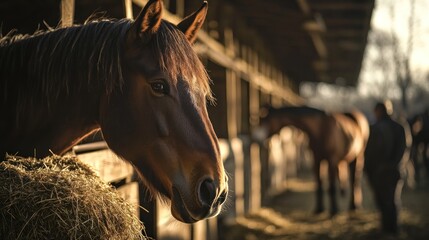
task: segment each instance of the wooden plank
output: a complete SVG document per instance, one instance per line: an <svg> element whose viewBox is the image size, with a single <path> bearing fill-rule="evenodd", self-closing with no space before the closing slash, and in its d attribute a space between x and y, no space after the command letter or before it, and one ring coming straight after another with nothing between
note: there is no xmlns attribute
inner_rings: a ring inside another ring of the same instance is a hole
<svg viewBox="0 0 429 240"><path fill-rule="evenodd" d="M130 178L133 174L133 169L132 165L119 158L115 153L109 149L100 150L78 154L77 155L78 159L87 164L106 182L114 182L119 181L125 178Z"/></svg>

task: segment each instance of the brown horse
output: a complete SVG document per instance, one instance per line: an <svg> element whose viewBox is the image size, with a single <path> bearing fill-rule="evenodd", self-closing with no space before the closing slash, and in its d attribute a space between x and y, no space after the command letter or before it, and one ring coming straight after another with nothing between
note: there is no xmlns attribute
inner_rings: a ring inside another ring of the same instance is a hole
<svg viewBox="0 0 429 240"><path fill-rule="evenodd" d="M314 172L317 184L316 197L316 207L315 212L320 213L324 211L322 181L320 173L320 168L322 160L327 160L328 166L330 204L332 216L338 212L338 208L336 198L336 182L338 175L338 167L341 161L348 163L350 171L351 191L350 210L353 210L361 206L361 180L363 172L364 156L364 151L369 133L369 127L366 117L358 111L354 111L350 113L329 113L313 108L304 106L298 107L268 108L266 114L261 120L261 128L255 132L261 138L269 137L277 133L285 126L294 126L305 132L309 138L309 144L314 156Z"/></svg>
<svg viewBox="0 0 429 240"><path fill-rule="evenodd" d="M36 33L32 36L5 36L0 43L0 109L2 113L0 120L0 155L4 153L43 157L52 153L63 154L87 135L100 128L109 147L117 154L134 165L153 192L171 200L171 210L174 217L181 221L190 223L218 214L227 194L227 179L220 156L218 142L206 109L206 99L211 97L208 74L191 45L204 21L207 11L207 3L177 25L161 19L163 5L161 0L150 0L135 21L124 19L118 21L100 20L77 26Z"/></svg>

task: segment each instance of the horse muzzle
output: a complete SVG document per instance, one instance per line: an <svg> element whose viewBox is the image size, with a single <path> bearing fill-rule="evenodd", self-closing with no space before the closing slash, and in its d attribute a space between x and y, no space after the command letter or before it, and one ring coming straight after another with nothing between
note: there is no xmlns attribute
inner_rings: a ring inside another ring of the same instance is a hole
<svg viewBox="0 0 429 240"><path fill-rule="evenodd" d="M226 188L222 189L210 178L203 178L197 185L194 196L191 201L187 201L188 198L186 196L185 191L180 191L180 189L176 187L173 187L172 203L171 207L172 215L178 220L187 223L192 223L208 218L216 216L221 210L223 203L227 200L228 189L227 184L225 184Z"/></svg>

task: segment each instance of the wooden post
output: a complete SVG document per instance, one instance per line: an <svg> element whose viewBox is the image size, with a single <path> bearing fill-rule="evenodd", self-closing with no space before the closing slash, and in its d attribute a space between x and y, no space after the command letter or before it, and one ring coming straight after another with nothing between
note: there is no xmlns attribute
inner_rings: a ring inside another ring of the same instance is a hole
<svg viewBox="0 0 429 240"><path fill-rule="evenodd" d="M226 82L227 80L227 103L228 135L231 142L232 149L234 154L234 179L235 187L234 185L235 203L235 212L236 216L240 216L244 215L244 203L243 198L244 192L243 179L244 181L243 162L243 148L242 143L238 137L238 116L240 97L238 93L238 88L237 88L239 80L236 72L232 69L227 69ZM231 58L235 58L235 50L233 32L229 26L225 26L224 35L226 51Z"/></svg>
<svg viewBox="0 0 429 240"><path fill-rule="evenodd" d="M237 217L245 215L244 214L244 163L243 144L241 140L237 137L236 137L232 139L231 140L231 147L234 154L234 167L235 165L234 174L234 181L235 185L234 189L235 201L235 212Z"/></svg>
<svg viewBox="0 0 429 240"><path fill-rule="evenodd" d="M240 78L238 73L234 70L235 80L235 95L236 103L235 101L236 110L235 108L236 122L236 131L237 136L240 132L241 134L242 126L242 119L243 117L242 112L243 114L241 102L242 102L242 95L241 78ZM233 39L233 48L235 51L240 48L240 44L237 39ZM235 56L239 55L235 52L234 56Z"/></svg>
<svg viewBox="0 0 429 240"><path fill-rule="evenodd" d="M237 75L233 69L227 68L226 71L226 81L227 89L226 87L227 95L227 111L228 131L228 135L230 139L237 137L237 101L238 103L237 94ZM234 47L233 30L226 26L224 33L225 45L227 53L232 59L235 56Z"/></svg>
<svg viewBox="0 0 429 240"><path fill-rule="evenodd" d="M143 229L143 234L149 238L147 239L158 239L158 231L157 226L158 220L157 215L158 215L157 211L157 207L156 200L147 200L150 198L147 195L149 191L147 189L145 185L140 182L139 183L139 194L140 216L140 221L142 221L145 227L144 231Z"/></svg>
<svg viewBox="0 0 429 240"><path fill-rule="evenodd" d="M133 13L132 4L132 0L124 0L124 2L125 14L126 18L131 19L133 19Z"/></svg>
<svg viewBox="0 0 429 240"><path fill-rule="evenodd" d="M185 14L185 1L183 0L176 0L176 15L183 18Z"/></svg>
<svg viewBox="0 0 429 240"><path fill-rule="evenodd" d="M74 16L75 0L62 0L61 3L61 26L64 27L73 26Z"/></svg>
<svg viewBox="0 0 429 240"><path fill-rule="evenodd" d="M252 143L250 147L251 176L251 188L249 208L250 208L250 212L256 211L260 208L261 204L261 168L260 149L258 143ZM250 127L253 128L259 125L260 98L258 86L254 82L250 81L249 86L249 101L250 123ZM255 52L249 47L246 52L247 56L247 61L249 64L249 68L258 69L258 58Z"/></svg>

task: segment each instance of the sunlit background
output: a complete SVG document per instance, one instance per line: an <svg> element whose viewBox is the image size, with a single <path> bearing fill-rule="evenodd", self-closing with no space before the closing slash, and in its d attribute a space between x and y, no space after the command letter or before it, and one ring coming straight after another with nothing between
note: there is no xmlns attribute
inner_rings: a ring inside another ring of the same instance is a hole
<svg viewBox="0 0 429 240"><path fill-rule="evenodd" d="M341 77L337 78L336 85L321 83L303 83L300 87L301 94L314 106L337 110L341 110L357 106L371 117L372 108L375 101L391 100L394 104L395 111L410 115L420 112L429 106L429 43L429 18L427 17L429 2L425 0L414 0L415 7L412 8L412 1L377 0L373 13L370 32L368 38L368 42L357 88L350 88L341 86ZM405 110L401 103L402 95L396 79L396 69L393 53L395 48L400 57L408 57L411 73L411 82L406 89L408 106ZM397 37L397 46L389 46L388 42ZM376 38L385 38L382 46L376 42Z"/></svg>

